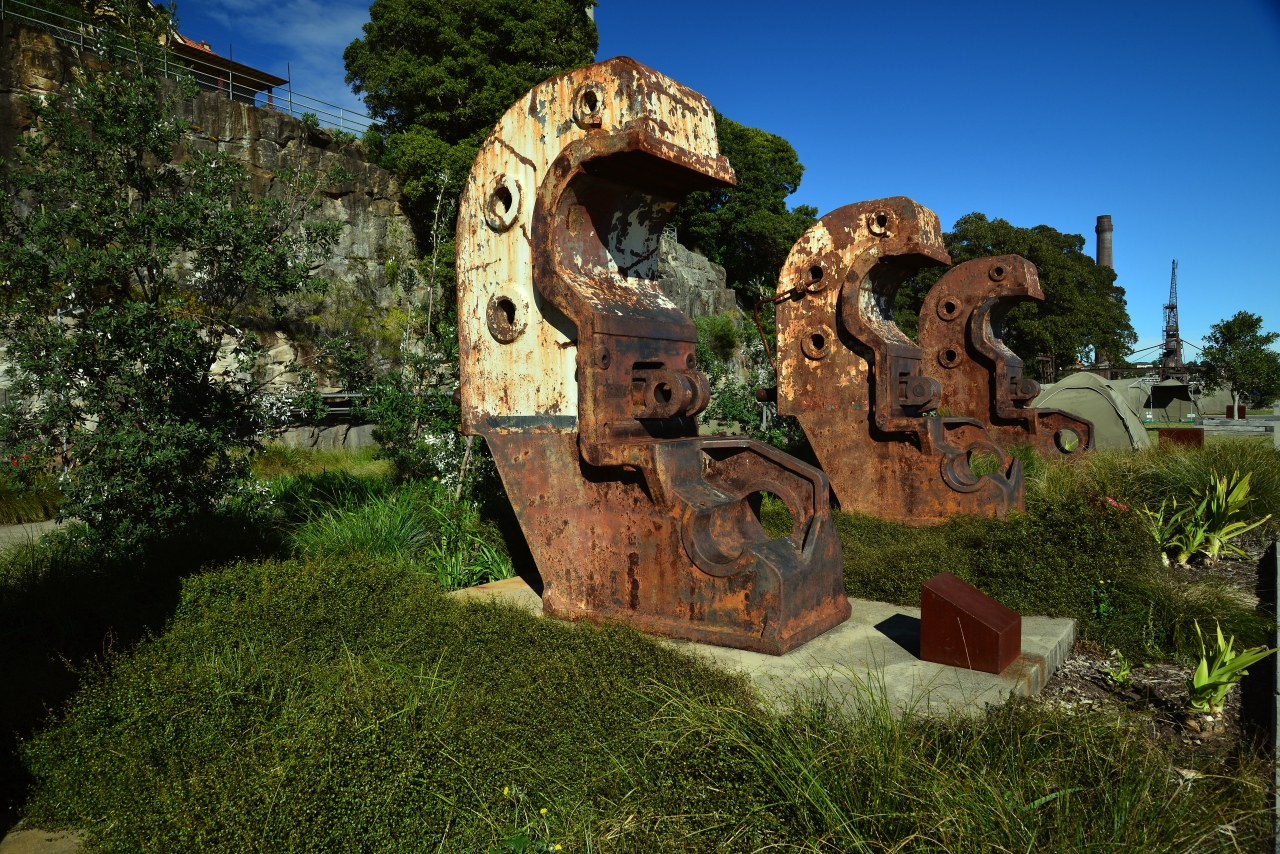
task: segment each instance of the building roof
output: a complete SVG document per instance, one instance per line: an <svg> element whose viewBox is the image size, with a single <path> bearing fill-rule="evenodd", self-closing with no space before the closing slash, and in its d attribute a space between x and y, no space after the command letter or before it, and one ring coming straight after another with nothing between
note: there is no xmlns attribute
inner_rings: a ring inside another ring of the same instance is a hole
<svg viewBox="0 0 1280 854"><path fill-rule="evenodd" d="M287 80L222 56L211 49L207 42L195 40L175 32L171 37L168 47L176 54L192 61L193 71L211 76L225 74L230 75L236 86L259 91L286 84Z"/></svg>

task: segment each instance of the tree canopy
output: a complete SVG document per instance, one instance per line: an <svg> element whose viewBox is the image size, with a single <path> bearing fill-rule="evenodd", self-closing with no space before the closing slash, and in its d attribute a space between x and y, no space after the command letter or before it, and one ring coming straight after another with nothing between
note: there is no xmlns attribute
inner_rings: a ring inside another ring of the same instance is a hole
<svg viewBox="0 0 1280 854"><path fill-rule="evenodd" d="M814 221L818 210L810 206L787 207L786 199L798 189L804 170L792 145L783 137L741 124L716 113L716 125L721 153L728 158L738 177L737 187L695 192L678 208L673 219L680 242L725 268L729 284L751 301L759 298L756 285L766 283L771 294L779 271L793 244Z"/></svg>
<svg viewBox="0 0 1280 854"><path fill-rule="evenodd" d="M1224 387L1233 395L1233 403L1238 405L1242 399L1249 399L1256 403L1265 403L1280 398L1280 354L1270 348L1280 337L1278 333L1261 331L1263 322L1260 316L1242 310L1231 318L1212 325L1199 365L1199 378L1207 394Z"/></svg>
<svg viewBox="0 0 1280 854"><path fill-rule="evenodd" d="M457 195L483 138L508 108L531 88L551 76L593 62L598 40L596 25L587 13L596 0L374 0L362 37L350 43L344 54L348 82L381 126L387 149L383 164L405 177L408 197Z"/></svg>
<svg viewBox="0 0 1280 854"><path fill-rule="evenodd" d="M954 264L978 258L1017 253L1036 265L1045 298L1042 304L1024 303L1009 312L1003 328L1004 343L1025 361L1028 373L1034 373L1039 353L1052 353L1059 365L1070 365L1091 349L1116 356L1127 352L1138 339L1128 316L1123 288L1115 286L1116 274L1112 269L1098 265L1083 250L1086 241L1082 235L1063 233L1044 224L1029 228L1015 226L1003 219L989 219L985 214L976 212L961 217L943 237ZM946 268L930 268L908 281L900 288L894 312L897 325L914 338L918 324L918 314L929 288L946 272Z"/></svg>

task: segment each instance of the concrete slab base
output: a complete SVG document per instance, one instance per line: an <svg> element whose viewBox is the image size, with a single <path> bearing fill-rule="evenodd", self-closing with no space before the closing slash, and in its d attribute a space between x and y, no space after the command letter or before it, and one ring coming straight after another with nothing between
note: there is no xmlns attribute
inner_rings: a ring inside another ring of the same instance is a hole
<svg viewBox="0 0 1280 854"><path fill-rule="evenodd" d="M782 656L777 656L669 639L661 640L725 669L736 670L750 677L767 697L784 704L790 697L822 695L857 702L871 693L886 700L893 709L943 714L953 711L973 713L1015 697L1036 695L1070 652L1074 641L1075 621L1067 618L1022 617L1022 655L998 676L919 660L919 609L851 598L852 616L847 622ZM499 599L541 616L541 599L523 580L516 578L454 592L449 595L461 600Z"/></svg>
<svg viewBox="0 0 1280 854"><path fill-rule="evenodd" d="M0 842L0 854L83 854L82 835L76 832L48 831L14 828Z"/></svg>

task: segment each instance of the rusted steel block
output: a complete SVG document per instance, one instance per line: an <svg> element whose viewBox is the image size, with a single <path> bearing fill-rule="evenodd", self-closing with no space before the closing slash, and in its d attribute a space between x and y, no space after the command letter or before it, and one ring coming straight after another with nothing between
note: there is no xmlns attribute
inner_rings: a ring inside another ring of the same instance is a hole
<svg viewBox="0 0 1280 854"><path fill-rule="evenodd" d="M1176 444L1191 447L1204 447L1204 427L1176 427L1174 428L1158 428L1157 431L1160 444Z"/></svg>
<svg viewBox="0 0 1280 854"><path fill-rule="evenodd" d="M1044 300L1035 265L1018 255L974 259L956 266L943 275L930 290L920 312L918 341L925 354L922 363L925 375L938 381L941 391L938 409L980 421L1002 446L1029 445L1045 455L1077 458L1094 446L1092 421L1059 410L1034 408L1027 406L1041 391L1038 381L1022 376L1024 364L1002 341L1002 324L1008 312L1023 302Z"/></svg>
<svg viewBox="0 0 1280 854"><path fill-rule="evenodd" d="M923 351L900 331L891 318L895 295L901 282L923 266L949 263L936 215L908 198L897 197L845 206L821 218L793 247L780 275L777 326L778 412L798 418L843 508L914 524L936 523L958 514L1000 516L1023 507L1023 476L1020 462L1006 453L976 419L931 415L941 396L940 384L922 371ZM974 451L994 455L998 472L977 477L968 464Z"/></svg>
<svg viewBox="0 0 1280 854"><path fill-rule="evenodd" d="M1018 658L1021 652L1021 616L950 573L943 572L921 584L921 660L992 673L1001 673Z"/></svg>
<svg viewBox="0 0 1280 854"><path fill-rule="evenodd" d="M779 654L846 620L851 610L843 588L841 549L829 514L827 478L819 471L754 440L697 436L696 416L708 403L710 388L695 359L696 327L656 285L658 240L674 206L691 190L732 185L735 173L718 151L713 111L704 97L633 61L621 57L555 77L536 87L507 112L481 148L461 200L456 234L463 431L485 436L542 577L544 612L565 619L624 620L652 633ZM765 491L785 501L795 523L788 537L769 539L759 521L759 503Z"/></svg>

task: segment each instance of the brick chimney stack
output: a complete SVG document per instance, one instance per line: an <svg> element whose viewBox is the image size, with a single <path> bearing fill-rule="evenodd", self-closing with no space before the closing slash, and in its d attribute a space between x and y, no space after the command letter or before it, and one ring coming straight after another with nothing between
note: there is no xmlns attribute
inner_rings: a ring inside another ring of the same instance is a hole
<svg viewBox="0 0 1280 854"><path fill-rule="evenodd" d="M1096 265L1113 268L1112 239L1113 229L1111 215L1098 215L1095 231L1097 236Z"/></svg>

